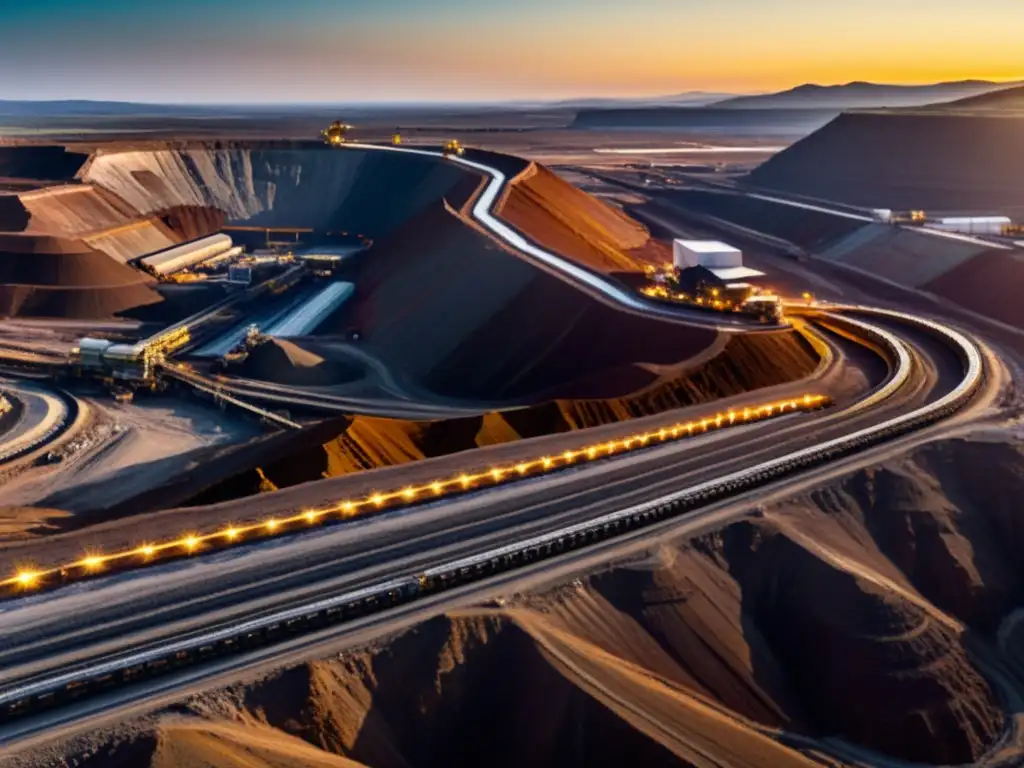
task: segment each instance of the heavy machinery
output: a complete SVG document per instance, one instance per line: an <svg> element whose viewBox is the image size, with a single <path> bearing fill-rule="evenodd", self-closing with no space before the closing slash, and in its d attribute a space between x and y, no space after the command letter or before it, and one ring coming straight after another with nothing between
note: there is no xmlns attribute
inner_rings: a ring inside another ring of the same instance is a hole
<svg viewBox="0 0 1024 768"><path fill-rule="evenodd" d="M329 146L339 146L345 143L347 133L354 127L339 121L335 121L320 133L325 141Z"/></svg>
<svg viewBox="0 0 1024 768"><path fill-rule="evenodd" d="M925 211L921 210L912 210L908 211L892 212L890 222L896 224L904 224L923 225L927 219L927 215Z"/></svg>
<svg viewBox="0 0 1024 768"><path fill-rule="evenodd" d="M460 157L464 155L464 148L457 139L451 139L444 144L443 151L444 157L451 157L453 156Z"/></svg>
<svg viewBox="0 0 1024 768"><path fill-rule="evenodd" d="M392 145L397 146L402 145L402 140L400 130L397 126L392 136Z"/></svg>

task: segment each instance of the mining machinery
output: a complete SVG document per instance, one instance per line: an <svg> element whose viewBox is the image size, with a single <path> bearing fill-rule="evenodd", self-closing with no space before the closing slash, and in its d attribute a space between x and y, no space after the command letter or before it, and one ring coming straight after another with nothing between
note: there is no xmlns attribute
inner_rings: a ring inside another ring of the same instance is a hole
<svg viewBox="0 0 1024 768"><path fill-rule="evenodd" d="M351 130L353 126L335 120L330 126L322 131L321 134L325 142L330 146L339 146L345 143L347 133Z"/></svg>
<svg viewBox="0 0 1024 768"><path fill-rule="evenodd" d="M460 157L464 155L464 148L457 139L451 139L444 144L443 151L444 157Z"/></svg>

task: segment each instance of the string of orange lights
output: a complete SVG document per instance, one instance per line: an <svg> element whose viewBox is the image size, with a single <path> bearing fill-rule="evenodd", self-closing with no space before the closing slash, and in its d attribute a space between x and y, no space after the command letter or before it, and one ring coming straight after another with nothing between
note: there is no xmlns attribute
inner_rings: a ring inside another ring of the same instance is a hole
<svg viewBox="0 0 1024 768"><path fill-rule="evenodd" d="M48 568L24 565L11 577L0 582L0 590L20 592L45 588L106 571L140 567L171 558L195 555L206 550L218 550L247 541L280 535L324 523L348 519L395 504L406 505L514 481L528 476L558 471L581 462L592 461L733 426L737 426L797 412L815 410L830 404L829 397L817 394L806 394L799 398L728 410L710 417L676 424L653 431L634 434L620 439L585 445L577 449L472 473L468 473L387 492L375 492L361 498L342 501L325 507L306 509L295 515L230 526L206 533L188 532L172 540L141 544L133 548L110 553L86 552L79 560Z"/></svg>

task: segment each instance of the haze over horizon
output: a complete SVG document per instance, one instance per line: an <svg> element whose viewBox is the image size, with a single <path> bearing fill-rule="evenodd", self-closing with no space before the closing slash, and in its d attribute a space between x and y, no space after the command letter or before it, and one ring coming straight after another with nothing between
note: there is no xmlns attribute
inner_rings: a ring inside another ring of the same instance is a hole
<svg viewBox="0 0 1024 768"><path fill-rule="evenodd" d="M542 100L610 96L656 96L691 91L745 93L783 90L806 82L837 84L859 80L907 85L969 79L1012 80L1024 78L1017 33L1024 19L1020 0L978 0L969 9L957 0L936 0L925 13L909 0L863 0L854 12L847 3L806 0L781 0L768 6L756 0L720 0L713 5L692 0L521 0L514 4L485 0L379 0L369 3L352 0L186 0L158 6L133 0L36 0L0 10L0 99L94 99L173 103L300 103Z"/></svg>

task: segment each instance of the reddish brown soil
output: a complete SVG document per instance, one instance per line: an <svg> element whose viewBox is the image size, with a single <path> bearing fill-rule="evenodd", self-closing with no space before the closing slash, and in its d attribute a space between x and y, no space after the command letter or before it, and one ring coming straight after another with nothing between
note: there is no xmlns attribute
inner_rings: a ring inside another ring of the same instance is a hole
<svg viewBox="0 0 1024 768"><path fill-rule="evenodd" d="M71 288L90 287L110 287L153 282L146 275L112 260L104 254L93 250L79 240L40 235L24 235L0 234L0 284L29 285Z"/></svg>
<svg viewBox="0 0 1024 768"><path fill-rule="evenodd" d="M609 400L560 400L542 405L479 417L428 423L364 417L355 417L345 433L323 447L329 456L327 474L334 476L360 470L392 465L516 440L622 422L739 394L809 376L816 366L816 358L796 333L733 338L723 352L697 368L656 383L653 387L633 395ZM291 478L295 476L289 469L295 462L285 460L282 466L269 465L265 468L269 477L276 477L279 470Z"/></svg>
<svg viewBox="0 0 1024 768"><path fill-rule="evenodd" d="M49 316L71 318L104 318L125 310L162 301L160 295L151 288L152 280L143 274L116 261L78 240L38 235L18 234L0 234L0 314L16 316Z"/></svg>
<svg viewBox="0 0 1024 768"><path fill-rule="evenodd" d="M540 245L598 271L639 270L657 254L644 251L651 238L646 228L619 210L567 183L542 166L532 163L512 181L496 209L499 215Z"/></svg>
<svg viewBox="0 0 1024 768"><path fill-rule="evenodd" d="M116 197L102 189L82 184L60 185L21 194L21 201L32 217L28 229L34 232L74 237L115 228L131 222L136 216L135 212Z"/></svg>
<svg viewBox="0 0 1024 768"><path fill-rule="evenodd" d="M160 218L167 227L182 241L188 241L219 232L225 224L225 213L216 209L207 207L182 205L171 209L161 214Z"/></svg>

